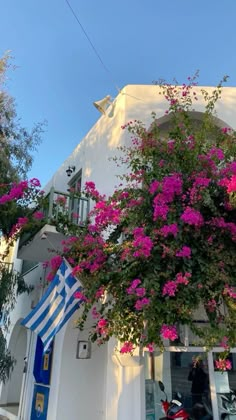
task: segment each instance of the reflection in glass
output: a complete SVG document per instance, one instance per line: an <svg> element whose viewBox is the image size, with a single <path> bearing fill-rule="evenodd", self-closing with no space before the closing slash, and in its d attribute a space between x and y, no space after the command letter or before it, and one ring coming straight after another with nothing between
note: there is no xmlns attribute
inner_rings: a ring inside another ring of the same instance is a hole
<svg viewBox="0 0 236 420"><path fill-rule="evenodd" d="M214 360L215 371L214 373L216 390L217 394L217 400L220 420L223 419L236 419L236 354L231 352L228 357L231 366L230 370L220 371L217 368L218 364L216 362L219 358L219 354L215 353L213 356Z"/></svg>
<svg viewBox="0 0 236 420"><path fill-rule="evenodd" d="M168 352L160 353L156 352L151 357L148 353L145 357L145 369L146 407L146 419L158 420L164 415L161 409L161 399L164 399L164 395L158 385L158 381L162 381L165 387L165 391L169 401L176 399L180 401L187 412L192 416L194 406L206 413L211 414L211 402L209 384L208 365L205 353L183 352Z"/></svg>

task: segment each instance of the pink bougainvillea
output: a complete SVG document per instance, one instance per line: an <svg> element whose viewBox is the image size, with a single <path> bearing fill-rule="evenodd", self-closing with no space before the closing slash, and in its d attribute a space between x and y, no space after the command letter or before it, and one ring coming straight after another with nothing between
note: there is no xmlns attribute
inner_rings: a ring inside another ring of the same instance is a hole
<svg viewBox="0 0 236 420"><path fill-rule="evenodd" d="M128 341L124 342L124 343L120 349L120 352L121 354L130 353L134 350L134 346L132 342L129 342Z"/></svg>
<svg viewBox="0 0 236 420"><path fill-rule="evenodd" d="M164 324L161 328L161 330L160 332L163 339L168 339L172 341L176 340L178 337L178 335L176 327L177 326L169 325Z"/></svg>
<svg viewBox="0 0 236 420"><path fill-rule="evenodd" d="M229 359L225 359L219 358L219 359L215 361L215 369L223 372L229 370L233 369L232 368L232 365L230 360Z"/></svg>
<svg viewBox="0 0 236 420"><path fill-rule="evenodd" d="M91 329L91 338L99 344L103 343L113 336L122 342L121 353L131 353L139 344L151 351L156 347L163 347L163 339L178 340L178 325L187 325L201 344L203 339L209 348L222 342L226 336L225 351L236 345L234 326L236 322L236 293L235 288L236 264L236 162L235 133L232 129L218 127L214 111L216 103L220 95L221 85L210 93L202 91L203 98L206 102L206 111L200 122L191 111L198 96L195 90L195 78L191 79L181 86L166 84L159 86L159 91L167 102L166 121L162 126L153 114L152 124L147 128L141 121L129 121L125 126L131 137L130 146L123 145L114 161L119 165L124 164L124 172L110 196L103 195L92 180L87 182L77 191L70 191L68 195L58 195L57 204L59 208L60 222L54 217L53 222L57 229L66 235L62 245L62 254L53 258L50 265L49 279L53 278L63 256L72 264L72 274L80 279L83 287L77 298L83 300L83 314L78 324L82 329L86 318L90 312L95 323ZM25 206L25 202L35 203L35 215L19 212L14 225L15 233L29 231L36 225L38 229L44 221L40 213L44 207L39 206L35 197L40 198L38 180L30 180L4 188L4 193L0 199L0 206L6 206L13 201ZM67 214L67 205L72 197L91 201L91 210L85 223L78 225L78 215ZM193 322L195 314L202 310L208 323L205 329Z"/></svg>
<svg viewBox="0 0 236 420"><path fill-rule="evenodd" d="M184 211L180 218L184 223L198 227L202 226L202 225L204 222L204 220L200 212L199 211L189 207L187 207Z"/></svg>

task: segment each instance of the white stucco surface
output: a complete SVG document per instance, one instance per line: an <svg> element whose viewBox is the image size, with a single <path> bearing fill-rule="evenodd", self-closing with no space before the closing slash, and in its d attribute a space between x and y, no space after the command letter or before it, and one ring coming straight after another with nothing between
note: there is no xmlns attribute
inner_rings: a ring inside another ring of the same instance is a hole
<svg viewBox="0 0 236 420"><path fill-rule="evenodd" d="M73 327L73 318L57 336L55 342L48 413L48 420L145 420L144 383L144 374L142 366L133 367L129 366L125 367L114 361L113 356L115 343L112 339L107 345L100 347L93 345L91 359L87 360L75 359L77 338L88 339L88 330L79 335L79 331ZM142 120L148 127L152 121L151 112L155 112L157 119L163 117L167 108L167 103L159 93L157 86L135 85L127 85L117 97L113 117L102 115L96 123L82 140L78 139L78 145L75 149L65 160L44 189L47 193L51 186L61 191L66 191L68 187L68 179L65 172L68 166L76 166L75 172L82 170L82 187L86 181L94 181L99 191L104 194L110 194L119 181L115 175L123 172L110 158L118 153L117 146L130 145L130 134L120 128L127 122L134 119ZM40 286L44 277L43 267L40 265L26 275L26 281L35 285L35 291L29 296L25 295L20 297L12 316L8 341L17 322L30 312L32 304L38 300L41 291ZM234 116L236 107L236 88L225 88L217 105L218 118L231 127L236 128L236 121ZM24 396L24 415L23 420L29 420L31 404L33 381L32 371L34 352L34 343L29 341L29 334L27 344L29 351L30 363ZM204 103L202 99L194 104L195 111L202 111ZM23 353L24 344L19 337L19 352ZM20 268L21 262L15 259L16 267ZM1 398L3 402L6 397L3 390ZM201 87L196 87L196 92L201 93ZM11 399L16 398L12 390ZM15 372L20 378L20 372Z"/></svg>

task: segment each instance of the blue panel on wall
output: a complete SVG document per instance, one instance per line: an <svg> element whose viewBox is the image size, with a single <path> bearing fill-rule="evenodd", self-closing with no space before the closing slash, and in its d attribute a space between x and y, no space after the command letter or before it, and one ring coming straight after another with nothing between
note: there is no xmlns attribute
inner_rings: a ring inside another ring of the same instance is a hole
<svg viewBox="0 0 236 420"><path fill-rule="evenodd" d="M34 387L34 392L32 406L31 415L30 420L36 420L38 419L43 420L47 420L48 401L49 397L49 387L41 385L35 384Z"/></svg>
<svg viewBox="0 0 236 420"><path fill-rule="evenodd" d="M34 369L33 372L35 378L35 382L49 385L50 383L50 378L52 359L52 345L44 355L43 350L43 345L41 340L38 336L37 341L35 355Z"/></svg>

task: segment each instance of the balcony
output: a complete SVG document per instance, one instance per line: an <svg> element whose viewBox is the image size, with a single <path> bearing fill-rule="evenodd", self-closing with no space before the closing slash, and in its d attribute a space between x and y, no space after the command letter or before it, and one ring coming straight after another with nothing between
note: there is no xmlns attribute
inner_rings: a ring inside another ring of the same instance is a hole
<svg viewBox="0 0 236 420"><path fill-rule="evenodd" d="M22 235L19 242L17 257L22 260L42 262L47 260L62 250L62 241L66 238L66 234L61 232L63 225L62 225L59 233L55 225L60 225L60 221L63 216L67 217L69 222L73 223L74 225L83 226L86 222L89 211L89 200L85 198L76 198L64 192L57 191L52 188L49 193L45 196L43 208L36 209L44 214L44 223L39 230Z"/></svg>

